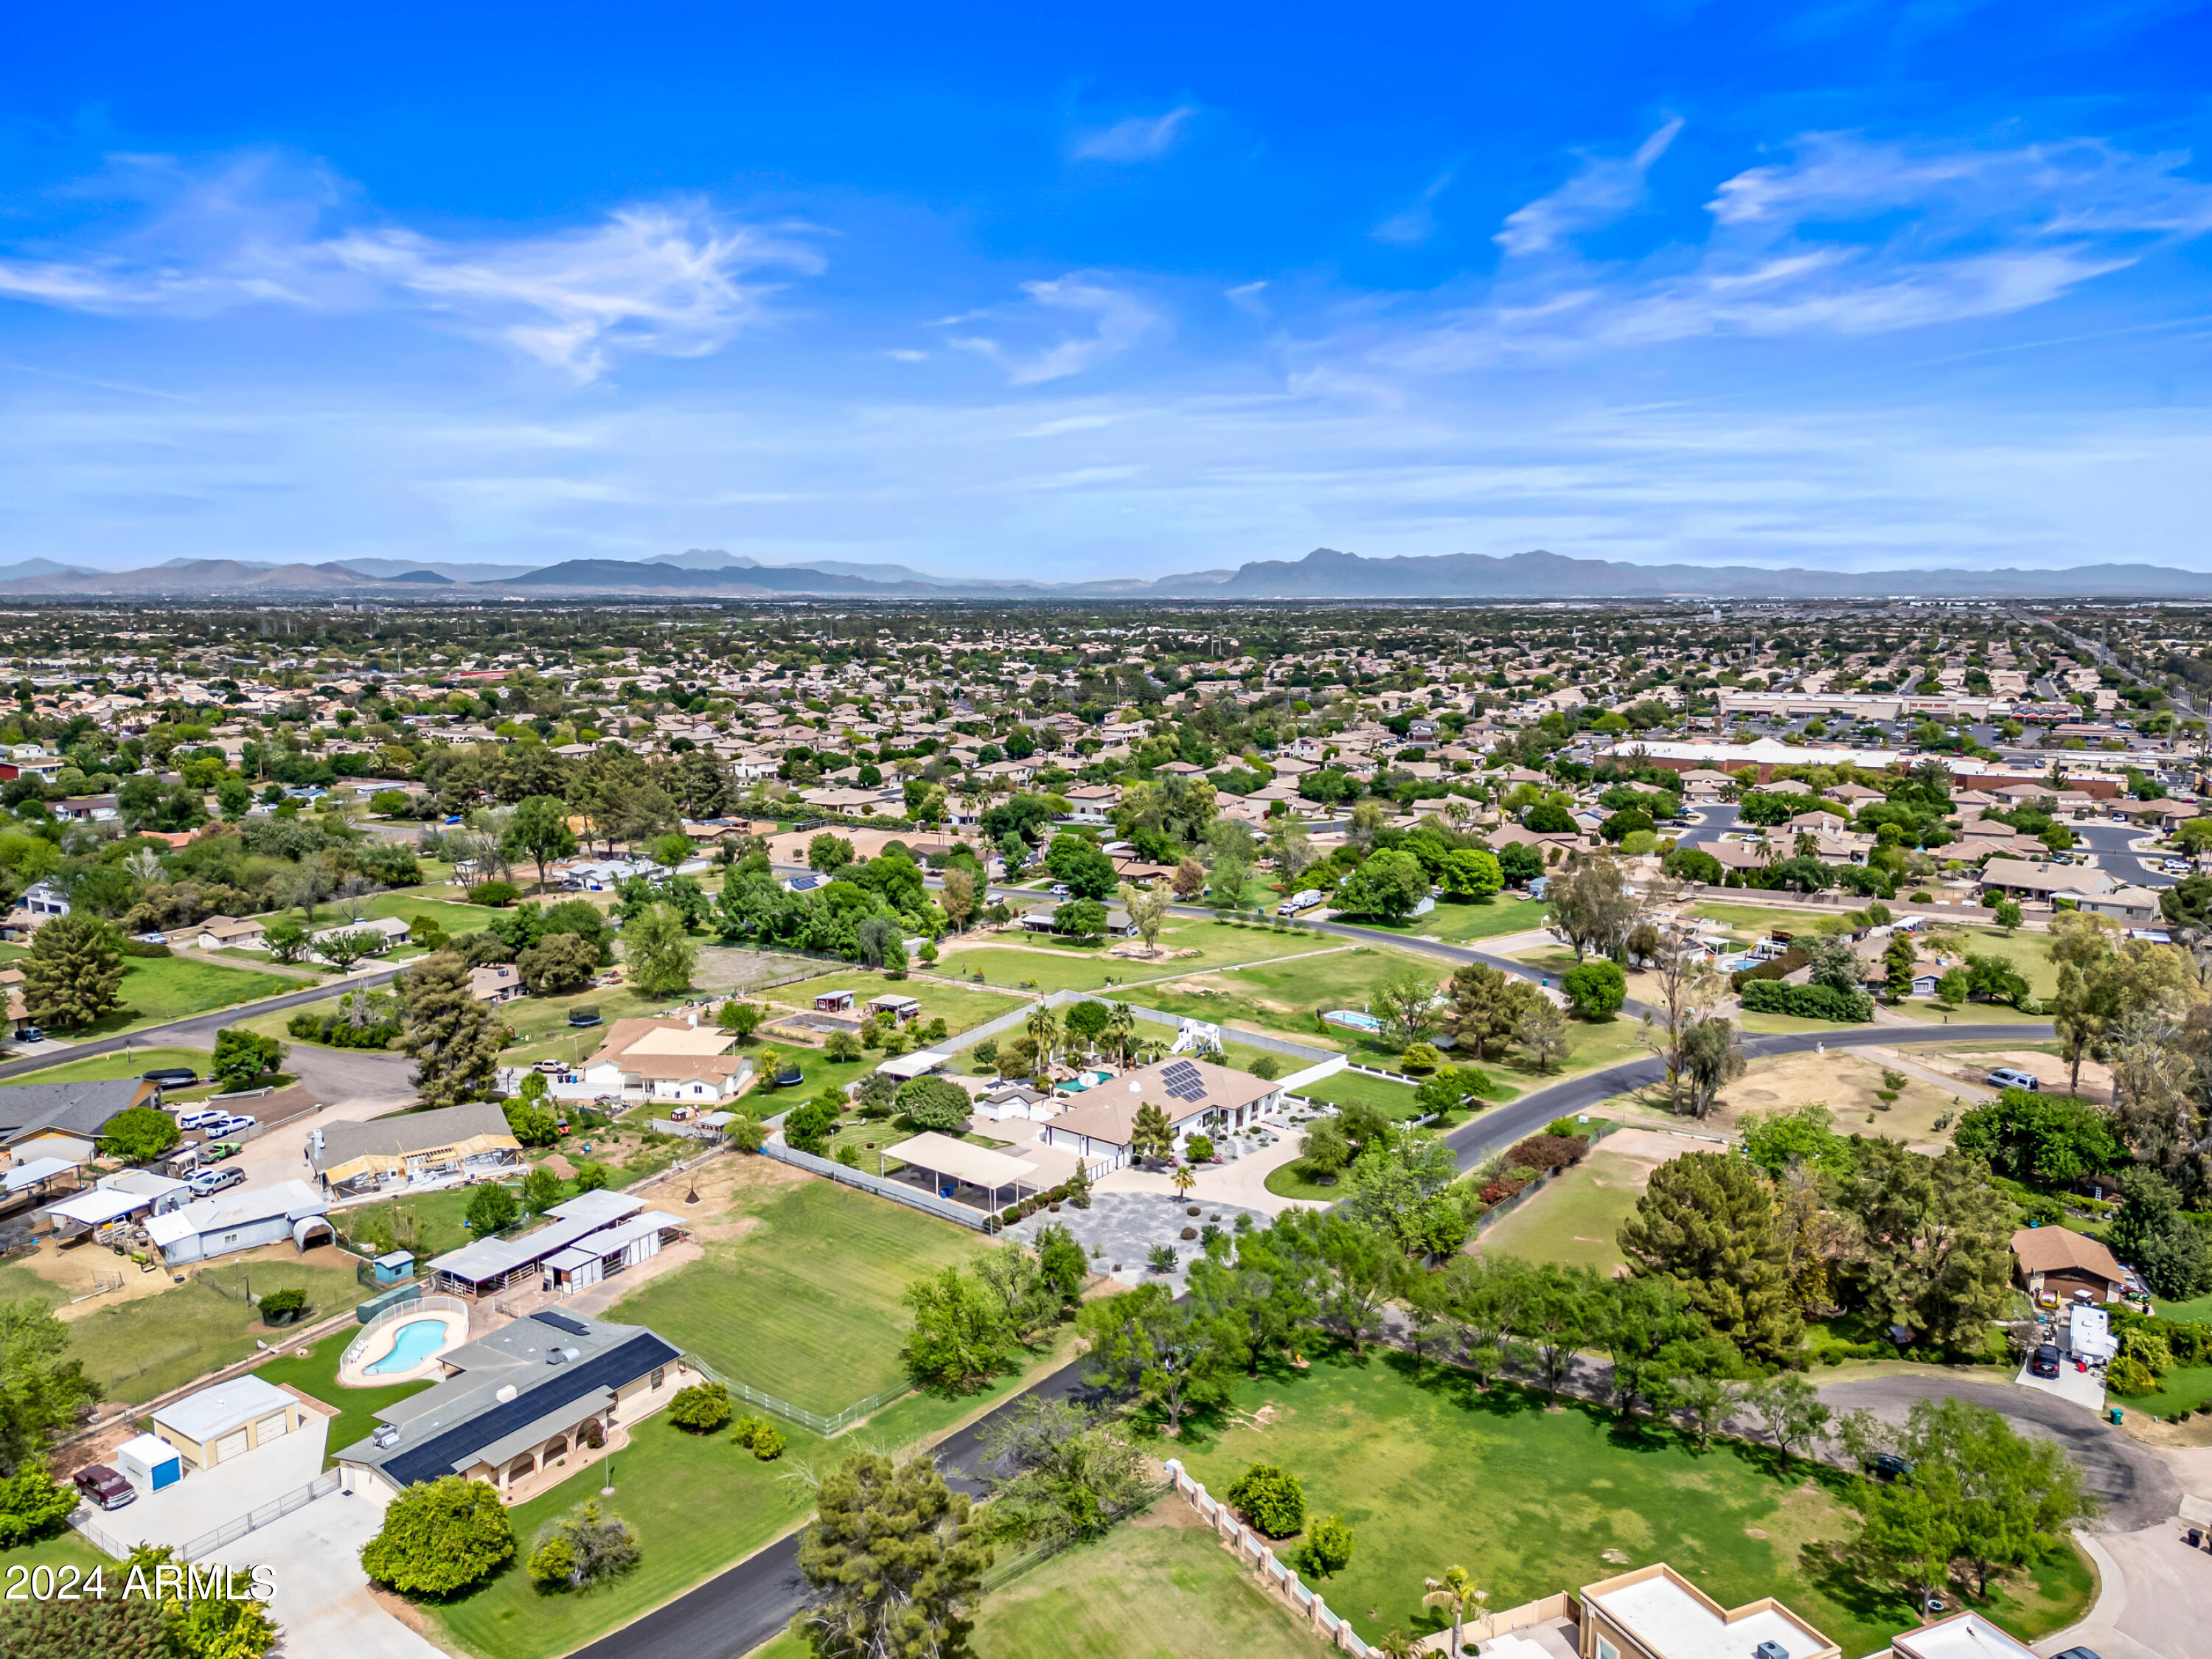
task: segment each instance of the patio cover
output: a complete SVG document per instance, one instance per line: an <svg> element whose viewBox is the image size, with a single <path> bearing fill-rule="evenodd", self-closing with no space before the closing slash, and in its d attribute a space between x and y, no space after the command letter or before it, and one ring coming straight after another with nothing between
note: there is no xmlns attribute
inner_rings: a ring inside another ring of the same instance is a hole
<svg viewBox="0 0 2212 1659"><path fill-rule="evenodd" d="M152 1206L154 1196L100 1188L52 1204L48 1209L48 1213L97 1227Z"/></svg>
<svg viewBox="0 0 2212 1659"><path fill-rule="evenodd" d="M906 1080L926 1074L947 1062L948 1055L930 1050L922 1051L884 1060L877 1068L884 1074L900 1080Z"/></svg>
<svg viewBox="0 0 2212 1659"><path fill-rule="evenodd" d="M27 1188L69 1172L81 1167L76 1163L62 1158L48 1157L37 1159L28 1164L5 1170L5 1190L10 1195Z"/></svg>
<svg viewBox="0 0 2212 1659"><path fill-rule="evenodd" d="M1042 1186L1041 1173L1032 1164L933 1132L926 1132L888 1148L888 1152L903 1163L954 1177L975 1187L993 1190L1020 1184Z"/></svg>

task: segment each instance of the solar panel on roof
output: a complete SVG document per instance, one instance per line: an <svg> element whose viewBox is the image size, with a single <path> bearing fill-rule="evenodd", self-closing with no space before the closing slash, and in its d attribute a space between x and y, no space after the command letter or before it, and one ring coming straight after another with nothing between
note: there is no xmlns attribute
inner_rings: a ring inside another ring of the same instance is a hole
<svg viewBox="0 0 2212 1659"><path fill-rule="evenodd" d="M531 1318L567 1334L581 1336L590 1334L588 1328L570 1316L551 1310L543 1310L532 1314Z"/></svg>

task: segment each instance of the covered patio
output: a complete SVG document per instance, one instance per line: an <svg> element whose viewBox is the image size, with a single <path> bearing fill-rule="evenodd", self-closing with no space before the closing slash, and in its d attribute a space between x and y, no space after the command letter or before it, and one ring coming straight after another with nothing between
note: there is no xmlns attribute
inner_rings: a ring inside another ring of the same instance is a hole
<svg viewBox="0 0 2212 1659"><path fill-rule="evenodd" d="M1054 1185L1053 1177L1030 1162L933 1132L926 1132L896 1145L890 1153L904 1165L893 1176L946 1199L994 1212Z"/></svg>

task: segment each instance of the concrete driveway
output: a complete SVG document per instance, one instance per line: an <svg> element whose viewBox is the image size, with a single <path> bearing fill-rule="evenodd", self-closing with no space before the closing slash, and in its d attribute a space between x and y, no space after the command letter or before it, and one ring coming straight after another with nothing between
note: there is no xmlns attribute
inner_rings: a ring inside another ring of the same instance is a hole
<svg viewBox="0 0 2212 1659"><path fill-rule="evenodd" d="M2027 1362L2024 1362L2014 1380L2015 1385L2080 1406L2094 1416L2102 1414L2105 1402L2104 1375L2097 1370L2078 1370L2071 1361L2062 1361L2057 1377L2046 1378L2033 1375Z"/></svg>
<svg viewBox="0 0 2212 1659"><path fill-rule="evenodd" d="M306 1659L447 1659L441 1650L386 1611L370 1594L358 1553L382 1526L382 1510L363 1498L332 1492L267 1528L251 1534L209 1559L242 1568L265 1564L273 1571L275 1591L270 1611L283 1629L277 1652Z"/></svg>
<svg viewBox="0 0 2212 1659"><path fill-rule="evenodd" d="M2047 1656L2076 1646L2087 1646L2104 1659L2212 1659L2212 1553L2188 1548L2183 1526L2169 1522L2121 1534L2081 1534L2081 1540L2098 1568L2101 1583L2099 1599L2081 1624L2034 1644L2038 1651Z"/></svg>
<svg viewBox="0 0 2212 1659"><path fill-rule="evenodd" d="M304 1427L209 1469L188 1472L184 1479L161 1492L143 1495L127 1508L95 1517L95 1524L118 1541L185 1544L311 1483L320 1472L325 1454L327 1421L319 1413L311 1413ZM273 1523L278 1531L291 1526L289 1518Z"/></svg>

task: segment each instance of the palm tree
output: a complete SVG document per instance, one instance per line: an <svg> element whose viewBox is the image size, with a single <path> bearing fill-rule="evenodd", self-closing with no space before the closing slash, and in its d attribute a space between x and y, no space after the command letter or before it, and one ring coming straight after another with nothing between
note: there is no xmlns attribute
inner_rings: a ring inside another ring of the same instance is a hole
<svg viewBox="0 0 2212 1659"><path fill-rule="evenodd" d="M1186 1164L1177 1164L1171 1173L1170 1180L1181 1197L1187 1198L1195 1182L1194 1173Z"/></svg>
<svg viewBox="0 0 2212 1659"><path fill-rule="evenodd" d="M1372 1651L1384 1656L1386 1659L1419 1659L1420 1653L1419 1638L1407 1635L1394 1626L1389 1633L1370 1645Z"/></svg>
<svg viewBox="0 0 2212 1659"><path fill-rule="evenodd" d="M1109 1018L1103 1034L1113 1043L1118 1063L1127 1065L1136 1018L1127 1002L1117 1002L1110 1005Z"/></svg>
<svg viewBox="0 0 2212 1659"><path fill-rule="evenodd" d="M1050 1065L1058 1034L1058 1024L1050 1008L1041 1000L1032 1010L1025 1023L1025 1030L1036 1046L1040 1073Z"/></svg>
<svg viewBox="0 0 2212 1659"><path fill-rule="evenodd" d="M1426 1579L1427 1593L1423 1599L1424 1606L1449 1607L1453 1620L1450 1652L1454 1659L1458 1659L1462 1645L1463 1627L1467 1613L1486 1600L1488 1592L1477 1588L1472 1577L1463 1567L1455 1565L1447 1569L1442 1578Z"/></svg>

